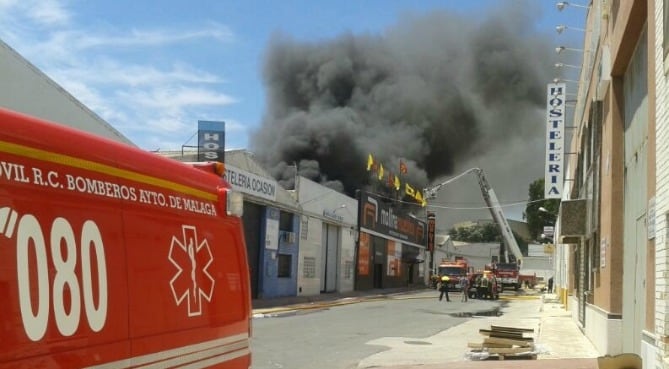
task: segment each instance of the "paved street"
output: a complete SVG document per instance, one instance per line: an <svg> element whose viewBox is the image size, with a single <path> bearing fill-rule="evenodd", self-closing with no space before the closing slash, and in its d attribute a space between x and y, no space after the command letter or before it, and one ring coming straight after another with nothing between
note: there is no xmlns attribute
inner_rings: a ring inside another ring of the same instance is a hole
<svg viewBox="0 0 669 369"><path fill-rule="evenodd" d="M467 303L459 303L460 294L452 293L453 303L438 303L434 290L424 290L419 292L374 297L369 300L360 297L283 307L256 310L258 318L254 319L254 369L285 368L312 368L316 362L319 368L345 369L382 368L411 368L415 366L426 369L433 364L435 369L443 367L454 368L466 368L502 362L481 361L469 354L468 342L482 342L479 330L495 325L533 329L538 360L557 359L547 363L557 365L567 359L572 368L597 368L594 359L599 355L573 322L568 312L552 299L542 299L542 295L526 296L514 296L506 292L500 301L484 301L474 300ZM515 360L520 366L537 365L537 360Z"/></svg>

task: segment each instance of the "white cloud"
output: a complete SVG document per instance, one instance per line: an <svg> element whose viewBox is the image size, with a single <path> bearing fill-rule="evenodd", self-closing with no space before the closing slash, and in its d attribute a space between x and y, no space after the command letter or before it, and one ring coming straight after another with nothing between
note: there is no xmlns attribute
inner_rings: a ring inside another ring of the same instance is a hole
<svg viewBox="0 0 669 369"><path fill-rule="evenodd" d="M167 85L175 83L202 84L217 84L225 82L222 78L210 72L197 69L182 62L177 62L168 70L161 70L154 66L135 64L122 63L118 60L105 58L94 62L85 68L75 67L61 70L57 73L67 80L75 78L90 83L105 85L121 85L134 87L141 86L152 86Z"/></svg>
<svg viewBox="0 0 669 369"><path fill-rule="evenodd" d="M214 39L225 42L229 42L234 40L233 32L227 27L217 23L210 23L204 28L180 30L172 27L163 29L146 30L134 29L128 32L114 35L98 34L92 34L85 32L70 34L69 40L67 40L72 47L81 50L92 48L116 48L139 47L155 47L181 43L199 39Z"/></svg>
<svg viewBox="0 0 669 369"><path fill-rule="evenodd" d="M153 130L157 130L169 132L182 132L191 130L195 130L195 124L190 121L186 122L184 119L179 116L167 115L162 115L164 116L159 116L154 119L147 119L146 121L145 128L149 128Z"/></svg>
<svg viewBox="0 0 669 369"><path fill-rule="evenodd" d="M150 48L158 50L200 40L208 40L212 39L224 42L230 42L234 40L234 35L227 27L217 23L210 23L206 26L190 29L177 29L171 28L151 30L133 30L112 35L94 30L71 28L54 28L45 34L45 39L41 40L37 39L31 29L24 29L20 32L13 32L12 39L18 39L21 44L21 52L31 59L56 61L60 63L76 65L77 61L85 58L93 60L131 49L138 53L149 52L144 48ZM11 30L0 31L0 35L9 35ZM13 29L26 27L18 24ZM222 47L222 44L214 44L215 47Z"/></svg>
<svg viewBox="0 0 669 369"><path fill-rule="evenodd" d="M248 128L247 126L240 122L236 120L232 119L224 119L225 123L225 128L226 132L236 133L237 132L246 132Z"/></svg>
<svg viewBox="0 0 669 369"><path fill-rule="evenodd" d="M27 6L28 16L40 24L47 25L61 25L69 23L70 19L70 14L66 9L62 2L57 0L38 0L34 1L20 1L23 5Z"/></svg>
<svg viewBox="0 0 669 369"><path fill-rule="evenodd" d="M38 26L46 26L63 25L69 23L71 16L63 1L55 0L0 0L0 12L5 15L0 17L3 21L11 19L21 18L31 22Z"/></svg>
<svg viewBox="0 0 669 369"><path fill-rule="evenodd" d="M223 107L235 103L238 99L220 90L226 81L216 71L206 70L193 55L179 53L178 47L200 41L213 42L212 46L219 48L235 40L234 34L227 26L214 22L179 28L172 25L150 29L90 29L76 23L77 15L65 6L68 1L48 0L0 0L0 24L7 25L0 29L0 37L12 40L12 47L52 78L78 100L142 147L168 149L179 148L197 129L197 120L212 116ZM156 66L146 54L165 56L166 63ZM245 128L229 122L230 132L245 132Z"/></svg>
<svg viewBox="0 0 669 369"><path fill-rule="evenodd" d="M209 89L197 87L177 86L179 87L154 88L150 90L142 90L134 92L127 92L125 91L118 93L123 99L145 107L154 109L177 110L187 106L191 107L196 106L215 106L228 105L236 102L236 99L228 95Z"/></svg>

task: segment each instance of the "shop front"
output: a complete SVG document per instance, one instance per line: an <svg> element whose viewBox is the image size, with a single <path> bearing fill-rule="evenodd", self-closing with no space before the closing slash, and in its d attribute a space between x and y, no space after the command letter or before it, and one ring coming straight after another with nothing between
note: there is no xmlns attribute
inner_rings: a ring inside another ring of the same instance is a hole
<svg viewBox="0 0 669 369"><path fill-rule="evenodd" d="M364 290L405 287L424 283L422 276L425 258L427 239L427 224L422 221L396 210L395 203L377 195L361 191L359 201L359 228L356 265L356 290Z"/></svg>

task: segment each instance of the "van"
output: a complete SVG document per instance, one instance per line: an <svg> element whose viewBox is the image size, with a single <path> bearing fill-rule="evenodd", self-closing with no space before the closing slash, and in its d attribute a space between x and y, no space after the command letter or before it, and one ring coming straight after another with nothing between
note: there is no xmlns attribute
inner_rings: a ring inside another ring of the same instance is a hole
<svg viewBox="0 0 669 369"><path fill-rule="evenodd" d="M222 163L200 164L198 168L70 128L6 110L0 109L0 308L0 368L250 368L251 305L249 275L241 218L242 200L221 177Z"/></svg>

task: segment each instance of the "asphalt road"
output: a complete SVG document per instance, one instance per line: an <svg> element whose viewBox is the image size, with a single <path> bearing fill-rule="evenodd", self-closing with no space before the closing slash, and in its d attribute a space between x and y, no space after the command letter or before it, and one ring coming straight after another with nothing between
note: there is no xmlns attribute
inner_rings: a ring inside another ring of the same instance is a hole
<svg viewBox="0 0 669 369"><path fill-rule="evenodd" d="M497 314L504 301L472 300L466 303L460 302L460 293L451 293L451 302L438 302L438 291L428 291L402 299L388 299L364 302L327 308L288 312L271 317L257 318L253 320L252 350L253 354L253 369L353 369L363 359L387 348L368 344L370 341L386 337L411 337L411 344L426 344L422 339L462 323L476 315Z"/></svg>

